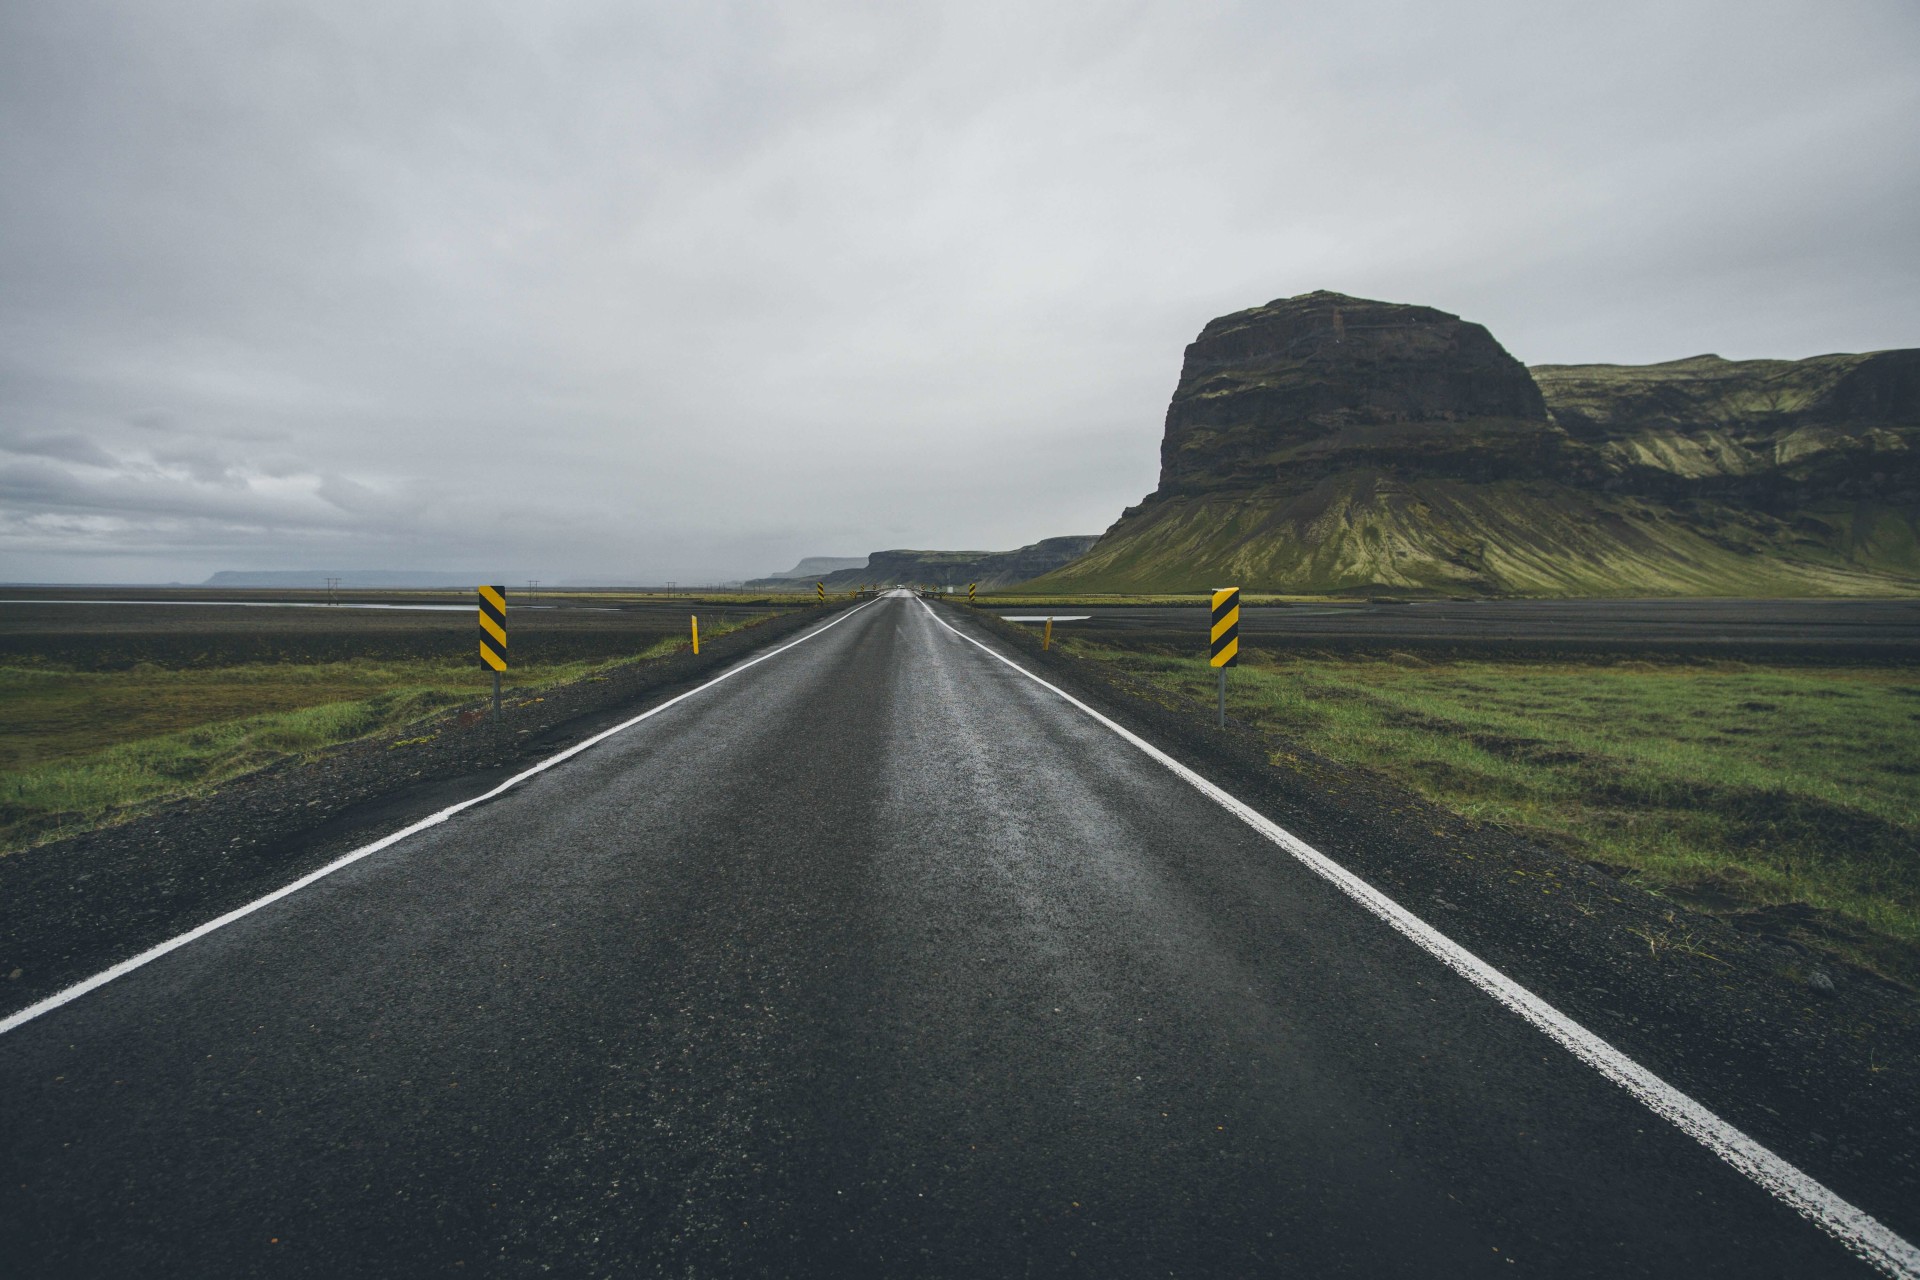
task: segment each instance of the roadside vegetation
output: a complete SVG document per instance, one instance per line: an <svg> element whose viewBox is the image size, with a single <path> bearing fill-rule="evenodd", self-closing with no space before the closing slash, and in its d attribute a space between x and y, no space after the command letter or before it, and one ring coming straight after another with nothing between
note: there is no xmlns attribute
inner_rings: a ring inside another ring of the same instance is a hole
<svg viewBox="0 0 1920 1280"><path fill-rule="evenodd" d="M132 816L153 806L198 793L287 757L307 755L345 742L386 734L402 742L409 727L430 716L490 697L491 679L473 659L430 658L308 662L140 662L122 670L97 670L57 662L22 660L0 663L0 714L8 728L0 740L0 854ZM509 702L630 662L658 657L688 647L687 637L650 637L645 647L621 657L518 664L507 676ZM702 619L702 638L716 638L754 620Z"/></svg>
<svg viewBox="0 0 1920 1280"><path fill-rule="evenodd" d="M1465 817L1513 829L1694 908L1737 918L1743 926L1813 946L1910 985L1920 985L1920 670L1909 666L1790 666L1734 661L1427 660L1411 655L1269 654L1247 652L1229 682L1229 714L1328 758L1382 773ZM1072 639L1065 645L1210 710L1215 677L1202 657Z"/></svg>

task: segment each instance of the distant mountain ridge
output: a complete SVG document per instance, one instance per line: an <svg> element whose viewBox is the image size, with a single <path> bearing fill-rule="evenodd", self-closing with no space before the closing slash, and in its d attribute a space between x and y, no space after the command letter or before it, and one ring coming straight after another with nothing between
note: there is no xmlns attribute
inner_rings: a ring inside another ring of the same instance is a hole
<svg viewBox="0 0 1920 1280"><path fill-rule="evenodd" d="M760 582L815 578L841 570L861 568L867 564L869 557L838 557L817 556L803 558L793 569L756 580Z"/></svg>
<svg viewBox="0 0 1920 1280"><path fill-rule="evenodd" d="M1114 524L1084 557L1028 586L1035 591L1193 591L1221 581L1265 591L1310 593L1379 588L1463 594L1582 595L1668 594L1743 595L1875 594L1920 592L1920 350L1742 362L1704 356L1646 366L1564 365L1525 369L1482 327L1445 312L1318 291L1213 320L1190 346L1166 417L1159 488Z"/></svg>
<svg viewBox="0 0 1920 1280"><path fill-rule="evenodd" d="M823 582L830 591L843 591L870 584L920 584L939 587L975 584L988 591L1023 582L1067 565L1098 541L1098 535L1076 535L1046 539L1012 551L935 551L900 549L873 552L859 565L816 577L797 578L785 577L756 579L745 584L747 590L810 589L814 580Z"/></svg>

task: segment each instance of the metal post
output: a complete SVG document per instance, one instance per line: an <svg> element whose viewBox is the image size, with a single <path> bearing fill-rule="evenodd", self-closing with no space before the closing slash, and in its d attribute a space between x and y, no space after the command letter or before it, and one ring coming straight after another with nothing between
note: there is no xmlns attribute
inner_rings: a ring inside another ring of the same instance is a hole
<svg viewBox="0 0 1920 1280"><path fill-rule="evenodd" d="M501 679L499 671L493 671L493 717L497 725L501 712Z"/></svg>
<svg viewBox="0 0 1920 1280"><path fill-rule="evenodd" d="M1226 728L1226 692L1227 676L1225 667L1220 667L1218 671L1218 727L1222 729Z"/></svg>

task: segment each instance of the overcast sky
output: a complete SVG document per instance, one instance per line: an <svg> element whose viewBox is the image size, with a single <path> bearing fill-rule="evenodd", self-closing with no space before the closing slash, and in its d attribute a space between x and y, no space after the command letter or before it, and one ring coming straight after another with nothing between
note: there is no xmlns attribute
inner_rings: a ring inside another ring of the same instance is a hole
<svg viewBox="0 0 1920 1280"><path fill-rule="evenodd" d="M1525 362L1807 355L1920 344L1920 4L1886 3L1094 3L648 4L22 0L0 5L0 579L191 582L222 568L431 568L501 578L714 581L784 569L800 556L902 547L1003 549L1055 534L1098 532L1155 485L1160 425L1185 346L1212 316L1318 288L1436 306L1482 323Z"/></svg>

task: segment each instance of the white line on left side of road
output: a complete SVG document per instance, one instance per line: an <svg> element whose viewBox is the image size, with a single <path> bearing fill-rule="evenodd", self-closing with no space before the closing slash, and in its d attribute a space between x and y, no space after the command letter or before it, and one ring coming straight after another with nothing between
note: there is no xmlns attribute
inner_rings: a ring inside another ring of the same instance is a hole
<svg viewBox="0 0 1920 1280"><path fill-rule="evenodd" d="M447 807L378 840L358 848L268 894L154 946L16 1012L0 1020L0 1036L292 894L348 866L420 832L443 823L459 813L497 797L558 764L757 665L817 637L876 602L869 600L794 640L729 668L710 680L545 759L482 794Z"/></svg>
<svg viewBox="0 0 1920 1280"><path fill-rule="evenodd" d="M923 601L929 616L948 632L1066 701L1156 761L1336 887L1362 907L1546 1035L1841 1243L1849 1251L1896 1280L1920 1280L1920 1248L1505 974L1406 909L1395 900L1179 761L1067 692L946 622Z"/></svg>

